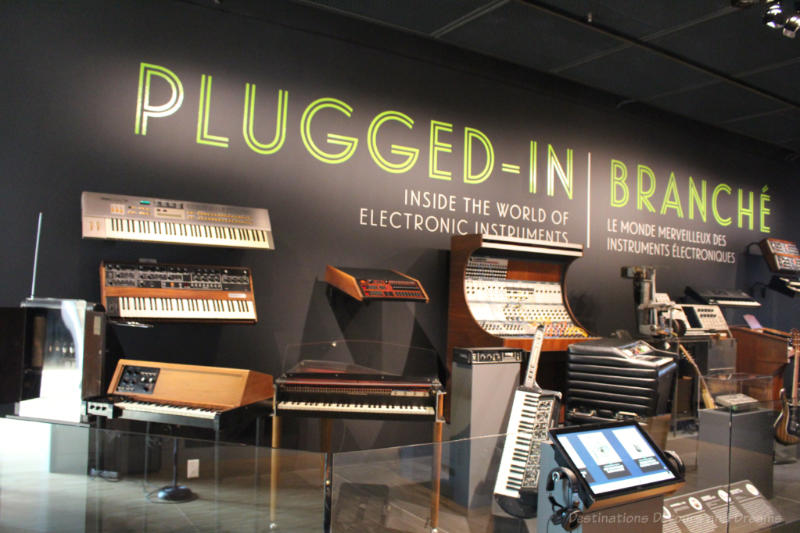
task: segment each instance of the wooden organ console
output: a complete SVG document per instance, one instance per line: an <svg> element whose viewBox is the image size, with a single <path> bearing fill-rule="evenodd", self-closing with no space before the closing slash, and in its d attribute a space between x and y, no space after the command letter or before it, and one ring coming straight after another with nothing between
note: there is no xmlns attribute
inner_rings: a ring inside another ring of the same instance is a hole
<svg viewBox="0 0 800 533"><path fill-rule="evenodd" d="M333 455L330 448L331 422L332 418L386 420L426 421L433 423L433 452L431 506L431 528L436 530L439 513L444 393L438 378L426 377L419 378L395 375L358 365L324 360L304 360L275 380L273 428L273 451L280 447L280 419L286 416L319 417L326 460L323 468L324 500L323 532L331 531L331 520L333 472ZM270 522L275 525L277 485L279 462L273 455L271 477Z"/></svg>
<svg viewBox="0 0 800 533"><path fill-rule="evenodd" d="M576 320L566 298L566 270L572 262L583 255L582 245L475 234L452 237L451 244L448 320L447 363L448 375L452 368L454 348L475 347L511 347L530 351L538 326L544 326L543 352L558 352L566 350L569 344L590 339L589 334ZM449 420L450 381L448 381L445 405L445 414Z"/></svg>

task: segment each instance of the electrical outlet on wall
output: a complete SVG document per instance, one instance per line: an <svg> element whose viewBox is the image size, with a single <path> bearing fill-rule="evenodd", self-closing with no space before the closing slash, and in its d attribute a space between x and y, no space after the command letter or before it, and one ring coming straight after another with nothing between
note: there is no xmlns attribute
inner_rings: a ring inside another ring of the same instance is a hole
<svg viewBox="0 0 800 533"><path fill-rule="evenodd" d="M188 459L187 462L187 479L195 478L199 478L199 459Z"/></svg>

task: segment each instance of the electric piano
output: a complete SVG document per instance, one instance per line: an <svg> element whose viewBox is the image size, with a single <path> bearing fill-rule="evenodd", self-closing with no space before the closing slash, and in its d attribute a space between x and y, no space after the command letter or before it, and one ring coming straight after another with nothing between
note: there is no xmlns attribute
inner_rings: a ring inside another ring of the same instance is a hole
<svg viewBox="0 0 800 533"><path fill-rule="evenodd" d="M274 388L272 376L251 370L121 359L118 363L108 390L108 398L87 401L87 414L105 417L212 429L216 431L231 428L246 420L270 410L269 400L273 398Z"/></svg>
<svg viewBox="0 0 800 533"><path fill-rule="evenodd" d="M357 365L328 361L305 360L276 380L276 415L307 416L325 418L351 418L425 420L436 421L440 416L439 406L441 402L442 386L437 378L415 378L395 376Z"/></svg>
<svg viewBox="0 0 800 533"><path fill-rule="evenodd" d="M273 431L273 449L279 448L280 418L287 416L319 418L326 456L323 472L324 502L323 531L330 531L333 477L333 454L330 447L332 418L386 420L433 421L433 453L430 527L435 530L438 523L440 489L443 398L442 386L437 378L429 377L416 378L395 375L359 365L330 361L306 359L275 380ZM276 498L270 500L270 520L274 523ZM273 460L271 478L277 480L278 462ZM272 494L277 495L277 486L272 486Z"/></svg>
<svg viewBox="0 0 800 533"><path fill-rule="evenodd" d="M158 320L209 321L255 323L257 319L251 272L246 267L234 267L112 262L102 262L100 268L101 290L101 301L109 317L131 320Z"/></svg>
<svg viewBox="0 0 800 533"><path fill-rule="evenodd" d="M82 237L89 238L140 241L148 242L259 249L275 249L269 216L266 209L153 198L109 194L84 191L81 196L82 218Z"/></svg>

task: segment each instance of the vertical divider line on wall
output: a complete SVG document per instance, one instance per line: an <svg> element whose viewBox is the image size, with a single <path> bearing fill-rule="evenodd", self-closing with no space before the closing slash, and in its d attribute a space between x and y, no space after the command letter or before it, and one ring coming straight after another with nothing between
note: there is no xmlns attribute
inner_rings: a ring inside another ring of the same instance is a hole
<svg viewBox="0 0 800 533"><path fill-rule="evenodd" d="M591 152L587 152L587 200L586 223L587 228L586 241L586 249L590 248L590 228L591 224L590 220L591 216Z"/></svg>

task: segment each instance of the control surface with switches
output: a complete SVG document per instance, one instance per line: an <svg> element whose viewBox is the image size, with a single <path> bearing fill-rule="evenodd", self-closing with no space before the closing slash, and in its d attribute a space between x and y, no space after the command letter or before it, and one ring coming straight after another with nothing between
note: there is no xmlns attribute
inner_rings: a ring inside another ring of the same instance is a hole
<svg viewBox="0 0 800 533"><path fill-rule="evenodd" d="M122 376L114 393L123 393L152 394L160 371L160 368L137 366L125 366Z"/></svg>
<svg viewBox="0 0 800 533"><path fill-rule="evenodd" d="M500 347L475 347L471 348L454 348L454 361L465 365L480 364L503 363L521 363L523 358L523 349Z"/></svg>
<svg viewBox="0 0 800 533"><path fill-rule="evenodd" d="M500 337L532 337L538 325L544 325L546 338L561 337L587 338L585 330L574 323L565 305L561 284L557 282L513 279L507 279L508 260L500 258L472 256L466 266L464 282L465 297L472 315L480 327L490 334Z"/></svg>

